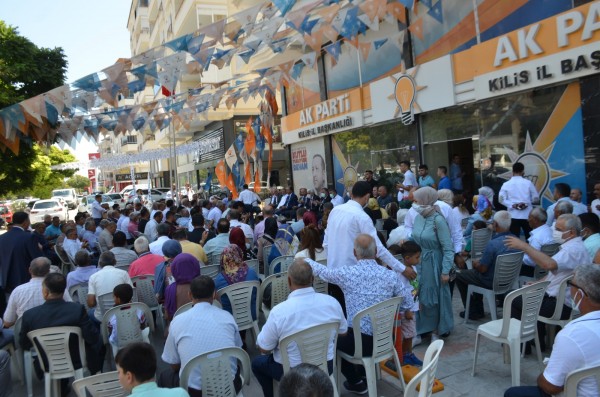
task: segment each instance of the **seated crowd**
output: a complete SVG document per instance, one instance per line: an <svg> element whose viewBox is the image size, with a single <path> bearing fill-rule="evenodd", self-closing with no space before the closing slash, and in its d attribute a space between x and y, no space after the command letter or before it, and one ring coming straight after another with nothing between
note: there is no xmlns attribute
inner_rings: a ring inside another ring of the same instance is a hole
<svg viewBox="0 0 600 397"><path fill-rule="evenodd" d="M238 198L200 200L184 196L152 203L137 200L123 208L103 208L98 201L92 205L92 214L78 213L74 220L61 223L57 217L30 226L28 213L15 212L11 229L0 238L4 253L0 258L1 274L0 309L3 314L0 348L17 341L24 350L33 347L28 331L59 326L80 327L88 363L81 363L75 348L70 351L75 368L85 366L92 375L106 370L105 351L112 351L121 386L133 395L202 396L203 377L199 366L193 369L185 389L178 388L184 368L194 357L217 349L256 346L260 353L251 359L251 368L266 397L275 396L275 380L284 395L309 395L298 391L319 387L314 395L333 396L328 375L332 375L337 351L349 356L355 355L355 340L362 340L362 355L372 354L374 326L364 317L354 330L354 318L363 310L395 297L401 297L399 308L403 365L424 365L411 349L424 341L445 338L455 330L452 297L455 284L465 307L470 286L492 290L500 261L506 254L523 253L519 277L531 284L541 279L549 282L538 314L550 318L558 305L562 305L561 319L568 320L577 315L557 336L553 345L546 343L546 325L538 321L539 349L551 352L550 361L535 386L508 389L505 396L548 396L562 392L569 371L600 364L600 329L592 324L600 315L600 267L591 264L600 262L600 222L596 214L569 198L570 186L558 183L555 192L556 203L547 209L533 205L538 198L522 180L523 164L515 163L510 185L502 188L496 202L493 189L483 186L472 199L446 188L437 191L427 178L427 166L419 167L421 187L406 180L393 186L378 184L370 170L343 195L330 188L317 192L304 188L272 189L264 200L245 185ZM261 294L253 287L248 306L252 320L263 324L254 342L236 321L233 298L221 292L230 286L265 282L275 257L290 257L289 263L278 261L273 272L286 271L288 299L271 307L273 284ZM298 346L290 345L283 356L278 346L284 337L322 324L333 324L327 352L328 373L302 362ZM118 344L117 316L104 316L111 307L132 305L139 301L164 311L151 317L136 305L132 317L141 339L124 347ZM367 393L369 381L363 368L342 359L345 390L359 394ZM153 338L165 344L160 358L168 368L157 374L157 355L150 343L148 326L165 318L166 332ZM485 316L482 294L473 293L468 310L458 314L465 319L482 320ZM236 392L243 388L243 378L236 359L231 359L230 372ZM480 252L475 252L475 235L484 229L490 238ZM522 299L515 299L510 308L511 317L519 319L524 311ZM146 277L152 280L152 298L143 297L141 284ZM6 379L7 361L5 351L0 351L0 380ZM592 397L593 381L585 380L579 387ZM559 300L561 285L568 281L567 298ZM327 293L316 293L317 282L327 282ZM39 377L45 366L35 358L34 367ZM63 396L69 389L69 380L61 380ZM284 373L284 355L294 370ZM18 336L13 332L16 323L21 327ZM264 325L257 307L263 307ZM440 167L438 175L445 176L445 167ZM532 350L528 342L524 354Z"/></svg>

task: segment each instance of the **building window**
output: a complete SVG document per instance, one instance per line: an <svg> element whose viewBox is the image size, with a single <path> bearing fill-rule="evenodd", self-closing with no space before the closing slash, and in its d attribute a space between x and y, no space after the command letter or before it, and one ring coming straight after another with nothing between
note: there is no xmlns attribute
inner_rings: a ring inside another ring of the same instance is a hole
<svg viewBox="0 0 600 397"><path fill-rule="evenodd" d="M227 7L197 5L197 27L201 28L221 20L227 18Z"/></svg>

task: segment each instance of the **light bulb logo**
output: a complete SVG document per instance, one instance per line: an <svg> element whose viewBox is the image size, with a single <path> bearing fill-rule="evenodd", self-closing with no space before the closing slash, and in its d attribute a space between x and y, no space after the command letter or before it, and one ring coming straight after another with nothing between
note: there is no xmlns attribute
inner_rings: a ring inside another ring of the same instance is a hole
<svg viewBox="0 0 600 397"><path fill-rule="evenodd" d="M404 74L397 79L395 87L395 99L400 109L401 119L404 125L411 125L414 121L414 111L413 107L416 94L416 84L412 77Z"/></svg>

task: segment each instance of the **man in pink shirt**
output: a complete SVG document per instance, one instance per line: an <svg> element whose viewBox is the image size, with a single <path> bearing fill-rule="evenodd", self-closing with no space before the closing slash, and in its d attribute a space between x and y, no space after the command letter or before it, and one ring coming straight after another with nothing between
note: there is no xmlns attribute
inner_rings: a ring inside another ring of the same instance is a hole
<svg viewBox="0 0 600 397"><path fill-rule="evenodd" d="M142 275L154 275L156 266L165 260L161 255L152 254L149 249L149 242L147 238L143 236L136 238L134 245L134 249L139 256L136 260L132 262L129 268L128 273L131 278Z"/></svg>

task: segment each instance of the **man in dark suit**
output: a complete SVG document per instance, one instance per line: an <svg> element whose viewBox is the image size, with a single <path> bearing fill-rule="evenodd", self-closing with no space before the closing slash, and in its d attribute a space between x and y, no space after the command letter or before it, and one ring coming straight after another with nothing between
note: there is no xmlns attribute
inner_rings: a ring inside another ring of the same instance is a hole
<svg viewBox="0 0 600 397"><path fill-rule="evenodd" d="M11 229L0 237L0 246L2 250L0 257L0 313L4 313L6 306L6 294L9 294L16 287L29 281L31 277L28 270L32 260L43 255L42 251L36 243L28 229L30 225L29 215L24 212L16 212L13 216L13 225Z"/></svg>
<svg viewBox="0 0 600 397"><path fill-rule="evenodd" d="M104 348L100 338L98 329L91 321L84 307L78 303L64 301L63 297L66 287L66 277L60 273L50 273L44 279L42 286L42 292L45 302L41 305L30 309L24 312L22 318L22 327L18 338L24 350L30 349L33 345L26 334L31 331L43 328L65 326L73 326L81 328L82 334L85 343L87 366L92 375L101 370L104 356ZM81 368L82 364L79 358L77 338L73 337L69 342L69 348L72 360L75 368ZM47 360L43 356L41 360Z"/></svg>
<svg viewBox="0 0 600 397"><path fill-rule="evenodd" d="M275 187L271 187L270 192L271 192L271 196L269 199L268 203L276 209L279 204L282 196L279 191Z"/></svg>
<svg viewBox="0 0 600 397"><path fill-rule="evenodd" d="M286 195L287 195L285 203L280 207L276 213L279 215L282 215L287 218L292 218L295 216L295 212L298 206L298 196L294 192L292 188L288 186L286 189Z"/></svg>

